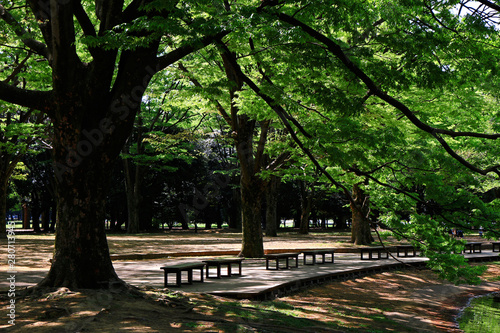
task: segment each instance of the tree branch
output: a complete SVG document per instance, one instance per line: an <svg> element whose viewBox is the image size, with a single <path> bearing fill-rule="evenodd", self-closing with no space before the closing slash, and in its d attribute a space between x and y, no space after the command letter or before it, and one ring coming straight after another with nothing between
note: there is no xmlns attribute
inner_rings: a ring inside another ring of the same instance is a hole
<svg viewBox="0 0 500 333"><path fill-rule="evenodd" d="M29 35L25 29L21 25L5 8L4 6L0 4L0 18L4 20L8 25L12 27L15 33L28 48L34 52L47 58L48 58L47 46L43 43L34 39L28 37Z"/></svg>
<svg viewBox="0 0 500 333"><path fill-rule="evenodd" d="M486 174L490 172L494 172L500 175L500 172L497 167L482 169L474 166L454 152L440 136L442 134L452 137L473 137L494 140L500 138L500 134L489 134L469 132L457 132L443 129L435 128L421 121L415 115L406 105L381 90L373 80L362 70L352 62L348 56L344 53L339 45L332 40L308 25L294 18L282 13L275 13L278 19L293 26L302 28L303 31L313 38L324 44L330 53L337 57L341 62L367 86L373 95L375 95L400 111L418 128L434 136L447 152L455 159L468 168L481 174Z"/></svg>
<svg viewBox="0 0 500 333"><path fill-rule="evenodd" d="M223 31L215 35L205 36L195 43L195 42L181 46L165 55L157 58L157 71L160 71L179 60L188 55L203 48L216 41L221 39L229 33L229 31Z"/></svg>
<svg viewBox="0 0 500 333"><path fill-rule="evenodd" d="M24 67L28 59L31 57L32 53L30 51L28 54L14 70L4 81L6 83L8 83L17 76L17 75Z"/></svg>
<svg viewBox="0 0 500 333"><path fill-rule="evenodd" d="M84 35L89 36L96 36L96 32L92 23L90 19L84 9L81 3L81 1L79 1L75 3L74 13L76 18L78 22L82 28Z"/></svg>
<svg viewBox="0 0 500 333"><path fill-rule="evenodd" d="M57 1L51 1L51 11L52 49L53 63L52 67L53 71L53 83L55 91L59 91L63 92L67 90L69 83L79 79L78 70L82 65L76 51L73 15L73 1L63 4Z"/></svg>
<svg viewBox="0 0 500 333"><path fill-rule="evenodd" d="M220 103L218 100L212 99L210 100L217 105L216 106L216 107L220 114L228 124L228 125L232 127L232 119L224 108ZM188 69L181 63L178 64L179 69L187 74L190 80L196 87L204 89L203 88L203 87L199 81L196 78L192 77L192 76Z"/></svg>
<svg viewBox="0 0 500 333"><path fill-rule="evenodd" d="M477 0L475 1L479 2L484 5L499 12L500 14L500 5L490 2L492 1L484 0Z"/></svg>
<svg viewBox="0 0 500 333"><path fill-rule="evenodd" d="M8 83L0 81L0 99L10 103L42 111L48 115L51 116L50 112L53 99L53 93L50 91L37 91L22 89L8 84Z"/></svg>

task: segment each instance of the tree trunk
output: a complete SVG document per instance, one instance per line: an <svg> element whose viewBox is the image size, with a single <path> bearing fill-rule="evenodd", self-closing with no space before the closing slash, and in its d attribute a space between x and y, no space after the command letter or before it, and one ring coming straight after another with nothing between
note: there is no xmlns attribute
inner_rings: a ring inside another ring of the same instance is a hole
<svg viewBox="0 0 500 333"><path fill-rule="evenodd" d="M81 73L67 63L56 71L63 81L54 83L54 108L51 112L54 131L53 138L53 155L57 204L57 225L54 256L49 273L39 285L48 287L89 288L104 288L116 283L125 284L118 277L112 265L105 233L105 211L107 194L111 177L112 167L130 134L143 92L152 75L148 71L149 65L140 59L140 54L134 57L127 51L122 56L123 68L129 67L128 71L119 71L111 94L102 73L95 80L91 80L93 72L88 74L83 68ZM59 61L64 62L66 58L61 57ZM89 81L80 78L85 76ZM79 79L73 82L73 77Z"/></svg>
<svg viewBox="0 0 500 333"><path fill-rule="evenodd" d="M22 205L22 228L25 229L29 229L30 227L30 223L31 217L30 208L27 202L24 202Z"/></svg>
<svg viewBox="0 0 500 333"><path fill-rule="evenodd" d="M278 237L277 232L279 221L277 217L278 190L278 186L279 182L278 178L275 176L271 176L271 177L266 188L266 236L271 237Z"/></svg>
<svg viewBox="0 0 500 333"><path fill-rule="evenodd" d="M264 253L262 229L261 224L261 208L262 188L260 185L260 179L255 179L255 181L245 182L244 177L242 177L241 186L241 200L242 222L242 249L239 255L240 256L248 258L256 258L263 257Z"/></svg>
<svg viewBox="0 0 500 333"><path fill-rule="evenodd" d="M301 208L300 223L299 234L309 234L309 218L312 208L312 198L313 194L312 191L308 192L307 189L307 185L304 181L300 181L301 195Z"/></svg>
<svg viewBox="0 0 500 333"><path fill-rule="evenodd" d="M302 209L301 216L299 233L302 234L308 234L309 232L309 219L311 211L312 205L312 200L308 195L305 201L306 201L303 206Z"/></svg>
<svg viewBox="0 0 500 333"><path fill-rule="evenodd" d="M367 245L371 244L374 240L371 233L370 223L368 219L369 207L369 199L364 192L360 187L360 184L355 184L353 188L353 197L355 204L354 206L351 202L352 219L351 238L351 242L357 245Z"/></svg>
<svg viewBox="0 0 500 333"><path fill-rule="evenodd" d="M65 173L63 177L56 182L57 204L57 227L54 256L51 268L45 279L39 284L40 286L59 287L64 286L71 289L86 288L105 288L116 282L123 283L116 274L112 265L105 233L105 194L111 169L107 163L100 158L100 153L96 156L88 157L76 168Z"/></svg>
<svg viewBox="0 0 500 333"><path fill-rule="evenodd" d="M142 181L141 167L138 165L134 165L128 158L123 161L124 165L126 191L127 199L128 220L127 233L140 233L140 207L142 199L141 194L141 179ZM136 172L132 172L133 169Z"/></svg>

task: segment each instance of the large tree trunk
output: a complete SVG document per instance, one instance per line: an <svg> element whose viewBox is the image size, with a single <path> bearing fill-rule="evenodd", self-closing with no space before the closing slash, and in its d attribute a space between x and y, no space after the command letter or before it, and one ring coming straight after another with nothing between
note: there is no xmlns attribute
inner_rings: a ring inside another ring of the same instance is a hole
<svg viewBox="0 0 500 333"><path fill-rule="evenodd" d="M147 69L148 65L142 61L122 55L123 61L134 60L133 68L138 70L131 70L116 78L115 91L111 93L100 85L103 79L89 84L83 80L79 80L72 86L55 86L56 90L52 120L54 125L53 156L56 180L55 185L57 201L57 225L54 258L48 276L40 283L41 286L79 288L103 288L115 283L126 284L117 277L111 262L105 232L105 214L106 200L113 164L131 132L135 117L142 97L143 89L151 77ZM87 71L63 74L76 77L86 77ZM66 82L73 82L68 77Z"/></svg>
<svg viewBox="0 0 500 333"><path fill-rule="evenodd" d="M264 255L262 228L261 224L262 222L261 208L262 188L259 179L254 179L254 181L249 181L242 177L241 184L241 200L242 222L242 249L239 256L250 258L258 258Z"/></svg>
<svg viewBox="0 0 500 333"><path fill-rule="evenodd" d="M57 193L57 227L54 256L51 268L47 276L39 285L44 286L58 287L63 286L70 288L93 288L106 287L115 282L121 282L115 272L110 259L108 246L105 234L105 190L108 186L110 168L108 164L101 159L102 155L97 154L91 158L85 159L78 167L65 173L63 177L57 181L56 189Z"/></svg>
<svg viewBox="0 0 500 333"><path fill-rule="evenodd" d="M240 179L242 222L242 249L239 255L244 257L253 258L263 257L264 254L262 228L262 206L261 202L264 192L263 182L256 173L259 169L259 164L254 160L253 138L253 134L255 126L255 121L250 119L245 115L239 115L237 120L239 124L238 136L236 142L237 155L240 162L240 166L241 174Z"/></svg>
<svg viewBox="0 0 500 333"><path fill-rule="evenodd" d="M371 244L374 240L371 233L370 223L368 219L369 207L369 199L366 195L363 190L360 186L360 184L355 184L353 187L353 195L352 195L355 205L351 203L352 218L351 241L353 243L356 245L367 245Z"/></svg>

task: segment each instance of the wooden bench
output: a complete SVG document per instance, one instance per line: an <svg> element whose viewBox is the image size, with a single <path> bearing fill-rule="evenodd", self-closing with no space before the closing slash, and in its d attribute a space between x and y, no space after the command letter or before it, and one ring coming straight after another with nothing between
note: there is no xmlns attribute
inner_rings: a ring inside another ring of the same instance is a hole
<svg viewBox="0 0 500 333"><path fill-rule="evenodd" d="M500 241L496 242L492 242L492 252L500 252Z"/></svg>
<svg viewBox="0 0 500 333"><path fill-rule="evenodd" d="M206 265L206 278L210 278L209 273L210 267L215 267L217 271L215 278L227 277L231 277L233 275L237 275L242 276L242 268L241 264L244 258L222 258L220 259L212 259L203 261ZM221 272L221 266L227 266L227 274L222 276ZM232 265L234 264L238 265L239 270L237 274L232 271Z"/></svg>
<svg viewBox="0 0 500 333"><path fill-rule="evenodd" d="M361 260L371 260L388 259L388 252L382 247L369 247L365 248L361 248L360 251ZM363 255L364 253L368 253L368 258L364 258ZM372 257L375 252L377 255L376 257ZM385 253L385 257L382 256L382 253Z"/></svg>
<svg viewBox="0 0 500 333"><path fill-rule="evenodd" d="M203 282L203 270L205 266L205 263L183 263L185 264L180 264L161 267L164 271L165 278L164 283L165 288L169 286L168 281L168 274L175 273L176 275L176 281L175 286L180 287L182 282L182 272L187 272L187 284L192 284L193 280L193 270L200 270L200 278L199 282Z"/></svg>
<svg viewBox="0 0 500 333"><path fill-rule="evenodd" d="M284 268L288 269L291 268L289 262L290 258L295 260L295 266L293 267L297 268L298 266L298 257L299 253L278 253L274 254L267 254L263 256L266 258L266 269L269 270L269 261L273 259L276 263L276 270L280 269L279 264L280 259L285 259L286 263L286 267Z"/></svg>
<svg viewBox="0 0 500 333"><path fill-rule="evenodd" d="M317 250L307 250L302 252L303 256L304 265L313 265L317 263L319 264L328 263L334 263L334 249L319 249ZM318 257L316 256L321 256L322 260L321 262L317 262L316 258ZM310 263L306 262L308 257L312 257L312 262ZM328 262L326 259L326 255L330 255L330 259Z"/></svg>
<svg viewBox="0 0 500 333"><path fill-rule="evenodd" d="M481 247L482 243L480 242L469 242L465 244L464 253L468 251L470 254L475 253L482 253L482 251Z"/></svg>
<svg viewBox="0 0 500 333"><path fill-rule="evenodd" d="M416 250L413 245L396 245L397 257L415 257L416 255Z"/></svg>

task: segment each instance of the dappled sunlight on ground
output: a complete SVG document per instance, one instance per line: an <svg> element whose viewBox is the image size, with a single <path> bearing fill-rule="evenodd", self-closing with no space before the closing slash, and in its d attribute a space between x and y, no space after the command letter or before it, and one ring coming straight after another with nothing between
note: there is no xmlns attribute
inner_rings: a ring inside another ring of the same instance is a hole
<svg viewBox="0 0 500 333"><path fill-rule="evenodd" d="M63 290L29 299L19 299L16 305L19 316L16 320L17 328L38 332L77 331L106 332L114 331L131 332L243 332L250 331L293 332L421 332L454 331L453 317L471 294L485 293L499 289L500 264L492 265L486 276L488 282L480 286L455 286L442 281L428 270L408 270L387 272L312 287L297 294L272 301L261 302L244 300L240 301L199 293L186 292L187 287L163 289L163 273L158 267L171 262L201 260L208 258L198 254L196 258L169 256L180 252L219 251L240 251L242 234L212 231L199 233L187 232L139 235L113 234L108 236L111 252L122 255L162 254L162 259L134 260L113 260L120 277L128 282L141 287L144 292L154 296L155 301L142 299L133 294L110 291L75 291ZM248 274L250 269L259 270L260 279L267 282L282 281L292 272L295 279L305 279L311 274L323 274L339 268L356 269L373 265L376 261L359 260L359 254L335 253L335 264L303 266L300 259L300 268L280 271L266 271L264 259L244 259L243 276L226 278L224 282L237 284L239 292L255 289L255 280ZM16 240L16 268L22 277L36 282L49 267L53 249L54 235L17 235ZM341 236L328 233L305 235L287 233L275 238L265 238L265 250L286 249L289 253L295 249L338 248L352 247L346 234ZM214 278L195 286L215 286ZM1 251L5 252L5 246L0 246Z"/></svg>

